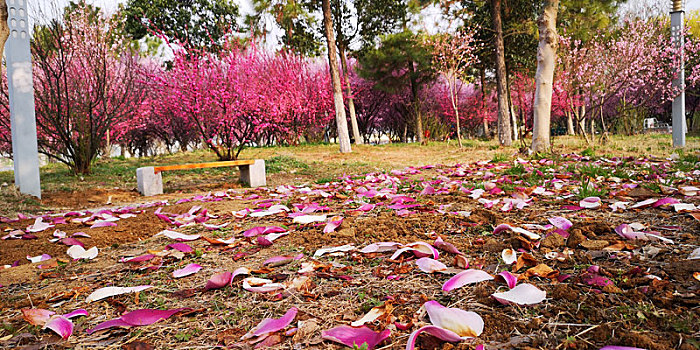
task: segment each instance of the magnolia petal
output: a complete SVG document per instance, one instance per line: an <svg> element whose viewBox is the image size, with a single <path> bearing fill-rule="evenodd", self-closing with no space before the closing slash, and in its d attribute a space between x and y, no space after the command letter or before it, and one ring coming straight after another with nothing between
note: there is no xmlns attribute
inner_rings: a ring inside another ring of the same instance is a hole
<svg viewBox="0 0 700 350"><path fill-rule="evenodd" d="M108 227L117 226L117 224L111 221L101 220L96 222L90 226L91 229L104 227Z"/></svg>
<svg viewBox="0 0 700 350"><path fill-rule="evenodd" d="M193 274L196 273L202 269L202 265L191 263L193 264L189 264L183 268L178 270L173 271L173 274L172 274L174 278L179 278L188 276Z"/></svg>
<svg viewBox="0 0 700 350"><path fill-rule="evenodd" d="M447 270L447 266L440 261L425 257L416 260L416 264L421 271L428 273L433 273L439 271Z"/></svg>
<svg viewBox="0 0 700 350"><path fill-rule="evenodd" d="M184 243L174 243L167 245L165 248L177 250L183 253L189 253L194 251L194 249L190 246Z"/></svg>
<svg viewBox="0 0 700 350"><path fill-rule="evenodd" d="M349 251L354 250L356 249L354 245L352 244L349 244L341 246L318 249L313 256L315 257L319 257L330 253L345 252Z"/></svg>
<svg viewBox="0 0 700 350"><path fill-rule="evenodd" d="M436 248L429 244L424 242L419 241L405 245L405 247L413 250L414 254L418 257L426 257L430 256L434 259L438 259L439 253Z"/></svg>
<svg viewBox="0 0 700 350"><path fill-rule="evenodd" d="M293 223L304 224L309 224L315 222L322 222L326 221L327 216L325 215L301 215L303 216L298 216L293 219Z"/></svg>
<svg viewBox="0 0 700 350"><path fill-rule="evenodd" d="M507 271L503 271L497 275L501 276L504 280L505 280L509 288L509 289L513 289L516 286L518 279L516 276L511 273Z"/></svg>
<svg viewBox="0 0 700 350"><path fill-rule="evenodd" d="M152 287L151 285L141 285L143 286L129 287L107 287L101 288L95 291L89 295L86 299L87 303L118 295L130 293L136 293L148 289Z"/></svg>
<svg viewBox="0 0 700 350"><path fill-rule="evenodd" d="M397 250L402 244L395 242L380 242L378 243L373 243L366 246L360 250L360 253L366 254L393 251Z"/></svg>
<svg viewBox="0 0 700 350"><path fill-rule="evenodd" d="M61 243L69 246L78 245L84 248L84 244L80 241L77 239L71 237L69 238L64 238L60 240Z"/></svg>
<svg viewBox="0 0 700 350"><path fill-rule="evenodd" d="M450 308L443 306L436 301L429 301L424 304L424 307L429 316L431 323L436 326L453 332L461 337L477 337L483 332L484 326L484 321L479 315L473 312L455 308Z"/></svg>
<svg viewBox="0 0 700 350"><path fill-rule="evenodd" d="M344 219L345 218L338 216L334 216L336 217L331 218L329 222L326 225L323 230L324 233L330 233L335 231L342 223Z"/></svg>
<svg viewBox="0 0 700 350"><path fill-rule="evenodd" d="M243 340L279 331L285 328L292 323L297 314L298 310L296 307L291 307L283 316L277 319L267 318L262 320L260 323L241 338Z"/></svg>
<svg viewBox="0 0 700 350"><path fill-rule="evenodd" d="M374 307L366 314L360 319L355 321L350 324L353 327L359 327L367 323L370 323L374 321L387 313L387 305L385 304L383 305Z"/></svg>
<svg viewBox="0 0 700 350"><path fill-rule="evenodd" d="M501 254L501 256L505 264L510 265L516 262L517 260L517 254L513 249L507 248L509 249L504 249Z"/></svg>
<svg viewBox="0 0 700 350"><path fill-rule="evenodd" d="M188 309L186 308L180 308L169 310L149 309L141 309L130 312L123 315L119 318L111 320L98 324L95 328L86 330L89 335L90 334L97 331L114 327L126 327L150 325L159 321L166 319L179 312Z"/></svg>
<svg viewBox="0 0 700 350"><path fill-rule="evenodd" d="M579 206L583 208L590 209L594 209L600 207L602 203L601 199L598 197L586 197L579 202Z"/></svg>
<svg viewBox="0 0 700 350"><path fill-rule="evenodd" d="M67 318L63 316L56 315L51 318L43 327L45 329L47 328L52 330L63 338L64 340L69 338L72 335L74 327L73 323Z"/></svg>
<svg viewBox="0 0 700 350"><path fill-rule="evenodd" d="M573 226L572 222L567 219L563 217L553 217L548 219L549 222L553 225L558 228L566 231L567 230Z"/></svg>
<svg viewBox="0 0 700 350"><path fill-rule="evenodd" d="M436 248L443 250L443 251L455 254L462 255L462 254L453 244L443 241L443 239L439 236L438 236L433 244Z"/></svg>
<svg viewBox="0 0 700 350"><path fill-rule="evenodd" d="M74 311L67 314L61 315L64 317L69 319L74 317L81 316L87 316L90 314L84 309L78 309Z"/></svg>
<svg viewBox="0 0 700 350"><path fill-rule="evenodd" d="M285 288L283 284L279 283L273 283L272 280L253 277L248 277L243 280L243 288L248 291L252 292L261 293L265 293L279 290Z"/></svg>
<svg viewBox="0 0 700 350"><path fill-rule="evenodd" d="M442 289L443 291L448 292L452 290L463 286L467 284L475 283L488 280L492 280L495 278L482 270L469 269L459 273L451 278L443 284Z"/></svg>
<svg viewBox="0 0 700 350"><path fill-rule="evenodd" d="M27 227L27 231L33 233L40 232L55 226L51 224L44 222L42 217L38 217L34 220L36 221L31 225Z"/></svg>
<svg viewBox="0 0 700 350"><path fill-rule="evenodd" d="M530 305L536 304L542 302L546 297L546 292L537 288L537 287L531 284L523 283L506 292L492 294L492 296L500 302L505 304Z"/></svg>
<svg viewBox="0 0 700 350"><path fill-rule="evenodd" d="M46 324L50 318L55 312L43 309L21 309L22 314L24 319L31 324L35 326L42 326Z"/></svg>
<svg viewBox="0 0 700 350"><path fill-rule="evenodd" d="M391 335L391 331L387 328L381 332L375 332L366 326L363 326L358 328L345 325L342 325L331 329L322 331L322 338L328 340L342 344L352 348L356 346L361 349L367 343L367 350L371 350Z"/></svg>
<svg viewBox="0 0 700 350"><path fill-rule="evenodd" d="M167 230L163 230L154 236L158 236L162 235L168 238L173 239L179 241L191 241L199 239L202 236L198 234L192 235L188 235L180 233L175 231Z"/></svg>
<svg viewBox="0 0 700 350"><path fill-rule="evenodd" d="M691 252L687 258L689 260L700 259L700 247L698 248L697 248L692 252Z"/></svg>
<svg viewBox="0 0 700 350"><path fill-rule="evenodd" d="M110 328L117 327L131 327L132 325L124 321L120 318L119 318L111 320L107 321L106 321L99 324L94 328L86 330L86 333L90 334L96 331L98 331Z"/></svg>
<svg viewBox="0 0 700 350"><path fill-rule="evenodd" d="M86 259L90 260L95 258L98 254L98 247L93 247L87 250L82 247L78 245L74 245L67 250L67 254L72 258L77 260L78 259Z"/></svg>
<svg viewBox="0 0 700 350"><path fill-rule="evenodd" d="M444 341L451 342L458 342L464 340L459 335L449 330L445 329L435 326L431 325L427 325L422 327L410 334L409 338L407 343L406 350L415 350L415 343L417 339L419 334L424 332L436 337Z"/></svg>
<svg viewBox="0 0 700 350"><path fill-rule="evenodd" d="M31 263L35 263L51 259L51 256L47 254L43 254L38 256L32 257L28 256L26 257Z"/></svg>
<svg viewBox="0 0 700 350"><path fill-rule="evenodd" d="M300 260L304 255L305 254L301 253L295 256L275 256L270 258L263 262L263 266L266 266L273 267L285 265L295 260Z"/></svg>
<svg viewBox="0 0 700 350"><path fill-rule="evenodd" d="M224 272L215 275L210 278L207 282L205 286L205 290L217 289L224 287L228 285L232 282L233 276L232 272Z"/></svg>

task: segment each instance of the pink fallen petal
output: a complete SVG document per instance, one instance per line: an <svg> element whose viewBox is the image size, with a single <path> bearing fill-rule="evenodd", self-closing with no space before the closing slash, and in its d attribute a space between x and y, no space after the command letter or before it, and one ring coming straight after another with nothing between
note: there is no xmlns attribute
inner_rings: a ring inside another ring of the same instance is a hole
<svg viewBox="0 0 700 350"><path fill-rule="evenodd" d="M48 254L43 254L38 256L32 257L28 256L26 257L30 262L35 263L40 262L51 259L52 257Z"/></svg>
<svg viewBox="0 0 700 350"><path fill-rule="evenodd" d="M52 227L54 227L54 225L44 222L43 221L42 217L38 217L34 220L36 221L31 225L27 227L27 231L33 233L40 232Z"/></svg>
<svg viewBox="0 0 700 350"><path fill-rule="evenodd" d="M47 328L52 330L63 338L64 340L69 338L72 335L74 327L73 323L66 317L62 316L54 315L56 316L52 316L44 326L43 329L47 329Z"/></svg>
<svg viewBox="0 0 700 350"><path fill-rule="evenodd" d="M284 329L292 323L297 314L298 310L296 307L291 307L282 317L277 319L267 318L262 320L257 326L252 329L241 338L243 340L268 334L276 332Z"/></svg>
<svg viewBox="0 0 700 350"><path fill-rule="evenodd" d="M64 238L59 241L63 244L70 246L78 245L84 248L84 244L80 241L78 239L72 238Z"/></svg>
<svg viewBox="0 0 700 350"><path fill-rule="evenodd" d="M356 209L356 210L366 212L370 211L374 209L376 205L374 204L363 204L363 205Z"/></svg>
<svg viewBox="0 0 700 350"><path fill-rule="evenodd" d="M91 236L83 232L76 232L71 235L71 237L76 237L91 238Z"/></svg>
<svg viewBox="0 0 700 350"><path fill-rule="evenodd" d="M205 286L205 290L218 289L226 286L230 284L233 278L233 274L230 272L224 272L215 275L210 278L207 282Z"/></svg>
<svg viewBox="0 0 700 350"><path fill-rule="evenodd" d="M50 318L55 312L43 309L21 309L22 314L24 319L31 324L35 326L42 326L46 324Z"/></svg>
<svg viewBox="0 0 700 350"><path fill-rule="evenodd" d="M263 247L267 247L272 245L273 244L272 241L271 241L264 236L257 236L256 241L257 239L257 244Z"/></svg>
<svg viewBox="0 0 700 350"><path fill-rule="evenodd" d="M96 331L102 330L114 327L126 327L150 325L159 321L166 319L179 312L188 309L186 308L179 308L177 309L168 310L148 309L143 309L137 310L127 313L116 319L111 320L98 324L95 328L86 330L89 335L90 334Z"/></svg>
<svg viewBox="0 0 700 350"><path fill-rule="evenodd" d="M495 278L482 270L469 269L459 273L453 277L443 284L442 290L446 292L459 288L467 284L475 283L488 280L492 280Z"/></svg>
<svg viewBox="0 0 700 350"><path fill-rule="evenodd" d="M174 278L180 278L188 276L193 274L196 273L202 269L202 265L192 263L181 269L173 271L173 274L172 274Z"/></svg>
<svg viewBox="0 0 700 350"><path fill-rule="evenodd" d="M194 251L194 249L190 246L184 243L174 243L166 246L166 248L171 249L177 250L184 253L189 253Z"/></svg>
<svg viewBox="0 0 700 350"><path fill-rule="evenodd" d="M405 245L406 248L412 249L416 257L431 257L434 259L438 259L440 253L433 246L427 243L419 241Z"/></svg>
<svg viewBox="0 0 700 350"><path fill-rule="evenodd" d="M156 257L155 256L154 254L144 254L146 255L136 256L137 257L124 258L120 259L120 262L127 263L136 263L148 261Z"/></svg>
<svg viewBox="0 0 700 350"><path fill-rule="evenodd" d="M301 253L295 256L278 256L272 257L263 262L263 266L268 266L272 267L281 266L289 263L295 260L299 260L299 259L303 258L304 255L305 254Z"/></svg>
<svg viewBox="0 0 700 350"><path fill-rule="evenodd" d="M322 331L322 338L328 340L342 344L352 348L353 347L361 348L366 344L368 350L372 350L379 344L391 335L391 331L387 329L381 332L375 332L366 326L359 327L354 327L343 325L331 329Z"/></svg>
<svg viewBox="0 0 700 350"><path fill-rule="evenodd" d="M117 226L117 224L113 222L109 221L101 220L103 221L97 221L92 225L90 227L91 229L105 227L110 227Z"/></svg>
<svg viewBox="0 0 700 350"><path fill-rule="evenodd" d="M542 302L546 297L546 292L537 288L537 287L531 284L523 283L506 292L491 294L495 299L504 304L533 305Z"/></svg>
<svg viewBox="0 0 700 350"><path fill-rule="evenodd" d="M447 266L439 261L430 258L424 257L416 260L416 264L421 271L428 273L432 273L445 270L447 269Z"/></svg>
<svg viewBox="0 0 700 350"><path fill-rule="evenodd" d="M151 285L141 285L143 286L127 287L106 287L98 289L92 293L86 298L86 302L88 303L99 300L118 295L130 293L136 293L148 289L152 287Z"/></svg>
<svg viewBox="0 0 700 350"><path fill-rule="evenodd" d="M243 289L251 292L260 293L264 293L276 291L285 288L284 284L278 283L273 283L272 280L254 277L249 277L244 279L242 285Z"/></svg>
<svg viewBox="0 0 700 350"><path fill-rule="evenodd" d="M346 245L334 247L322 248L315 251L313 256L316 257L320 257L326 254L341 253L351 251L356 249L356 247L352 244L348 244Z"/></svg>
<svg viewBox="0 0 700 350"><path fill-rule="evenodd" d="M330 220L326 225L323 230L323 233L330 233L335 231L342 223L344 219L344 218L339 216L335 216L330 219Z"/></svg>
<svg viewBox="0 0 700 350"><path fill-rule="evenodd" d="M432 325L428 325L422 327L415 331L411 333L408 339L406 350L415 350L415 343L418 337L418 335L424 332L436 337L444 341L451 342L458 342L464 340L459 335L449 330L445 329Z"/></svg>
<svg viewBox="0 0 700 350"><path fill-rule="evenodd" d="M83 316L87 316L90 314L84 309L78 309L74 311L67 314L61 315L64 317L69 319L74 317Z"/></svg>
<svg viewBox="0 0 700 350"><path fill-rule="evenodd" d="M569 220L563 217L553 217L548 219L549 222L556 227L565 231L572 227L574 225Z"/></svg>
<svg viewBox="0 0 700 350"><path fill-rule="evenodd" d="M514 275L511 273L507 271L503 271L497 275L501 276L504 280L505 280L507 285L508 285L509 289L513 289L517 284L518 278Z"/></svg>
<svg viewBox="0 0 700 350"><path fill-rule="evenodd" d="M436 248L443 250L443 251L455 254L462 255L462 254L453 244L443 241L443 239L439 236L438 236L433 244Z"/></svg>
<svg viewBox="0 0 700 350"><path fill-rule="evenodd" d="M459 336L464 338L477 337L483 332L484 326L484 321L479 315L474 312L464 310L456 308L449 308L442 305L435 301L429 301L423 304L432 324L436 326L453 332Z"/></svg>
<svg viewBox="0 0 700 350"><path fill-rule="evenodd" d="M600 207L602 203L601 199L598 197L586 197L579 202L579 206L583 208L590 209L594 209Z"/></svg>
<svg viewBox="0 0 700 350"><path fill-rule="evenodd" d="M176 231L164 230L155 235L157 236L162 235L171 239L173 239L179 241L191 241L199 239L202 236L198 234L192 235L188 235L177 232Z"/></svg>
<svg viewBox="0 0 700 350"><path fill-rule="evenodd" d="M517 260L517 254L513 249L507 248L509 249L504 249L501 254L501 256L505 264L510 265L516 262Z"/></svg>
<svg viewBox="0 0 700 350"><path fill-rule="evenodd" d="M80 259L86 259L90 260L95 258L98 254L98 250L96 246L86 250L82 247L78 245L74 245L67 250L67 254L72 258L77 260Z"/></svg>
<svg viewBox="0 0 700 350"><path fill-rule="evenodd" d="M366 254L393 251L397 250L402 244L395 242L380 242L378 243L373 243L366 246L360 250L360 253Z"/></svg>

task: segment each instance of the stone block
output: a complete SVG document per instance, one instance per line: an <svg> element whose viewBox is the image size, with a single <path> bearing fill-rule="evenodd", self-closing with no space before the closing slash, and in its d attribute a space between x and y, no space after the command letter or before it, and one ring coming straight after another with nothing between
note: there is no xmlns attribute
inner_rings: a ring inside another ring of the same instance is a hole
<svg viewBox="0 0 700 350"><path fill-rule="evenodd" d="M161 194L163 193L163 185L161 172L155 174L154 167L143 167L137 169L137 187L139 192L144 196L151 196Z"/></svg>
<svg viewBox="0 0 700 350"><path fill-rule="evenodd" d="M250 187L259 187L266 186L266 178L265 161L260 159L256 159L254 164L250 165L243 165L239 166L240 174L240 181Z"/></svg>

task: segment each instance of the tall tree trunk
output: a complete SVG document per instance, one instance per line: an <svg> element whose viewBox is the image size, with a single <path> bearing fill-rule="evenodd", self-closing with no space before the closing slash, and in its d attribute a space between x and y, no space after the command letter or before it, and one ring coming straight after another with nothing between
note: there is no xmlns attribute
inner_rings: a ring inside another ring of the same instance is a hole
<svg viewBox="0 0 700 350"><path fill-rule="evenodd" d="M573 118L572 113L573 115L573 111L569 111L566 113L567 117L567 135L575 135L575 131Z"/></svg>
<svg viewBox="0 0 700 350"><path fill-rule="evenodd" d="M344 45L340 44L342 45L338 45L339 53L341 61L341 66L345 79L346 85L346 89L348 104L348 108L350 116L351 126L354 139L356 144L363 144L363 140L360 134L357 120L356 113L353 96L349 73L349 67L347 63L346 52Z"/></svg>
<svg viewBox="0 0 700 350"><path fill-rule="evenodd" d="M456 77L453 76L451 81L448 81L448 84L450 92L450 97L453 109L455 113L456 123L456 134L458 142L459 148L463 148L461 134L460 119L458 105L458 94L456 90Z"/></svg>
<svg viewBox="0 0 700 350"><path fill-rule="evenodd" d="M510 73L506 66L506 80L507 94L508 108L511 124L512 137L513 141L518 141L518 124L513 102L512 103L511 92L510 77Z"/></svg>
<svg viewBox="0 0 700 350"><path fill-rule="evenodd" d="M349 137L341 84L337 60L336 47L330 7L330 0L322 0L325 36L327 40L329 63L332 80L337 129L340 148L340 153L348 153L352 151Z"/></svg>
<svg viewBox="0 0 700 350"><path fill-rule="evenodd" d="M511 125L507 98L506 71L504 50L504 44L501 15L501 0L491 0L491 6L494 30L496 34L494 38L496 73L498 101L498 133L499 143L503 146L511 146L512 142Z"/></svg>
<svg viewBox="0 0 700 350"><path fill-rule="evenodd" d="M539 42L537 55L536 88L534 103L533 138L531 147L531 151L535 153L548 152L550 145L550 126L553 83L557 44L556 20L559 0L547 0L542 13L538 20L539 38Z"/></svg>
<svg viewBox="0 0 700 350"><path fill-rule="evenodd" d="M420 144L424 144L425 140L423 128L421 108L421 103L419 95L418 83L412 78L410 81L410 86L413 97L413 102L412 102L415 119L415 133L414 138L418 137L417 138ZM414 76L415 68L413 62L410 62L408 68L411 73L411 76Z"/></svg>
<svg viewBox="0 0 700 350"><path fill-rule="evenodd" d="M7 20L8 20L8 12L7 5L5 0L0 0L0 66L2 63L2 59L4 52L5 44L9 36L9 28Z"/></svg>
<svg viewBox="0 0 700 350"><path fill-rule="evenodd" d="M486 105L485 82L485 67L482 67L480 71L481 92L482 96L481 95L482 103L482 109L485 109ZM483 123L483 125L484 137L488 138L489 137L489 133L488 114L484 114Z"/></svg>

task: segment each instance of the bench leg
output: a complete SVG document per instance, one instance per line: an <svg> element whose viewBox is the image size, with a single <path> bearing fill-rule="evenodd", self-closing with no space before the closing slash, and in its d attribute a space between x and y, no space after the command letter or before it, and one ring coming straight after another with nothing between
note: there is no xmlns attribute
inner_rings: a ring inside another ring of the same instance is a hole
<svg viewBox="0 0 700 350"><path fill-rule="evenodd" d="M163 193L163 187L162 176L160 172L156 174L153 167L143 167L137 169L137 187L139 192L144 196L151 196L161 194Z"/></svg>
<svg viewBox="0 0 700 350"><path fill-rule="evenodd" d="M240 181L249 187L257 187L266 186L266 181L265 160L257 159L254 164L250 165L243 165L239 166L240 174Z"/></svg>

